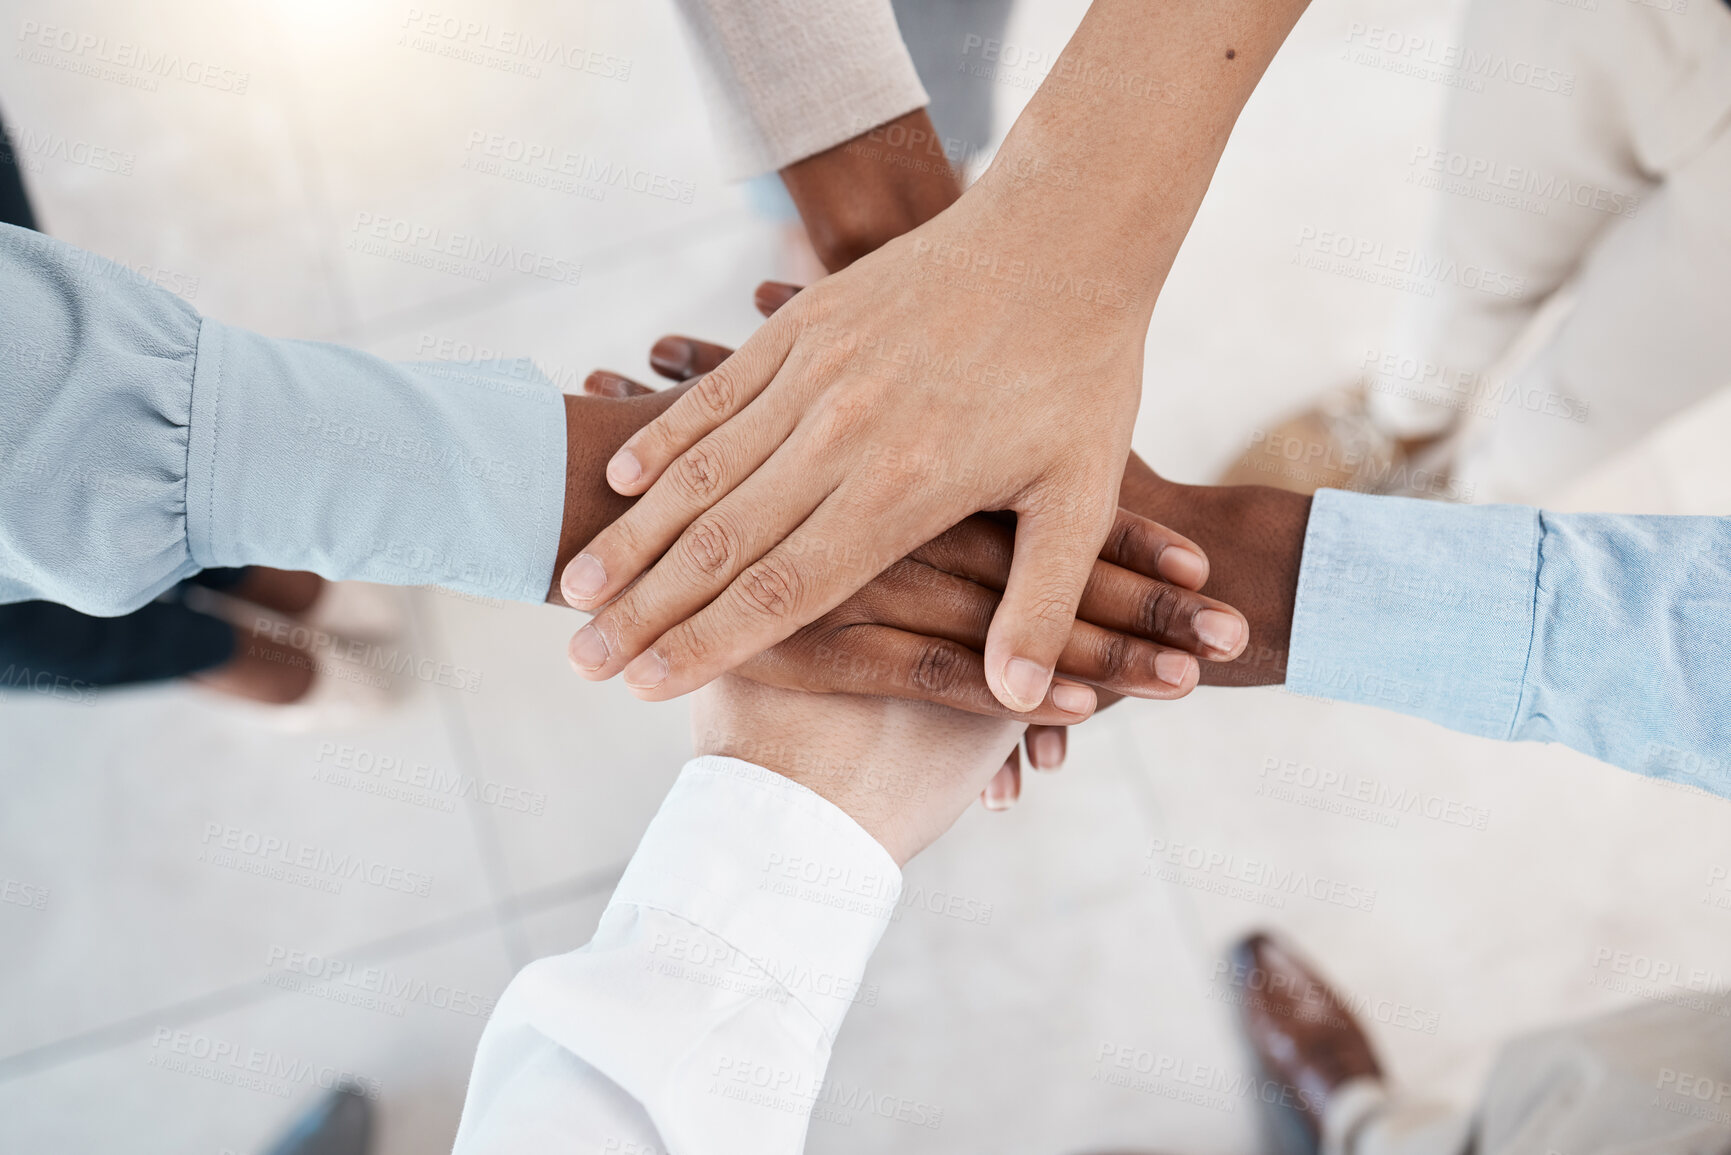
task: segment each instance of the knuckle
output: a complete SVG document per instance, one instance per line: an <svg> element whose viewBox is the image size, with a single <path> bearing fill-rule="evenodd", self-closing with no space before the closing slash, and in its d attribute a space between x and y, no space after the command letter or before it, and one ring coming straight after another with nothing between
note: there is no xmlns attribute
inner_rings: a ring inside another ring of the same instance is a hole
<svg viewBox="0 0 1731 1155"><path fill-rule="evenodd" d="M749 609L765 617L780 618L796 613L801 601L802 579L797 568L789 559L772 555L761 559L739 576L738 583L740 596Z"/></svg>
<svg viewBox="0 0 1731 1155"><path fill-rule="evenodd" d="M1066 626L1074 621L1076 608L1073 599L1054 590L1041 592L1034 597L1027 605L1027 612L1034 621L1049 626Z"/></svg>
<svg viewBox="0 0 1731 1155"><path fill-rule="evenodd" d="M1166 584L1156 584L1140 598L1134 618L1138 632L1150 638L1170 637L1183 607L1183 600L1177 590Z"/></svg>
<svg viewBox="0 0 1731 1155"><path fill-rule="evenodd" d="M1106 632L1098 645L1097 658L1102 676L1115 679L1121 678L1125 675L1132 660L1132 651L1130 639L1123 635L1115 632Z"/></svg>
<svg viewBox="0 0 1731 1155"><path fill-rule="evenodd" d="M676 478L683 491L696 501L705 502L712 498L723 482L725 471L724 456L712 442L707 439L692 447L681 456L676 467Z"/></svg>
<svg viewBox="0 0 1731 1155"><path fill-rule="evenodd" d="M825 400L822 411L818 418L817 430L821 441L836 443L851 441L871 422L878 411L878 405L873 397L832 396Z"/></svg>
<svg viewBox="0 0 1731 1155"><path fill-rule="evenodd" d="M694 404L709 418L720 419L730 415L739 392L737 369L731 359L696 380L688 395L694 399Z"/></svg>
<svg viewBox="0 0 1731 1155"><path fill-rule="evenodd" d="M958 695L965 683L967 675L965 660L958 649L940 641L931 641L922 646L909 672L908 682L912 688L941 698L952 698Z"/></svg>
<svg viewBox="0 0 1731 1155"><path fill-rule="evenodd" d="M713 575L726 571L738 555L739 547L734 533L721 518L711 516L702 518L691 526L681 540L679 547L682 560L699 573Z"/></svg>

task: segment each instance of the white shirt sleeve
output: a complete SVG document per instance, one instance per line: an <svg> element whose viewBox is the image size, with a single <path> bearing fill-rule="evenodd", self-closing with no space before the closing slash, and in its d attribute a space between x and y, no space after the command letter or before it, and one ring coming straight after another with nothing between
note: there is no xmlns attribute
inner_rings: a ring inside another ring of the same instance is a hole
<svg viewBox="0 0 1731 1155"><path fill-rule="evenodd" d="M901 888L900 871L882 846L832 803L781 776L739 760L704 756L688 764L650 825L588 945L575 952L531 963L507 987L481 1038L456 1142L456 1155L546 1155L550 1152L589 1151L637 1155L795 1155L802 1150L811 1109L818 1104L835 1034L860 990L864 967L892 916Z"/></svg>
<svg viewBox="0 0 1731 1155"><path fill-rule="evenodd" d="M677 0L729 176L742 179L775 170L835 146L874 127L926 105L929 101L900 33L889 0Z"/></svg>

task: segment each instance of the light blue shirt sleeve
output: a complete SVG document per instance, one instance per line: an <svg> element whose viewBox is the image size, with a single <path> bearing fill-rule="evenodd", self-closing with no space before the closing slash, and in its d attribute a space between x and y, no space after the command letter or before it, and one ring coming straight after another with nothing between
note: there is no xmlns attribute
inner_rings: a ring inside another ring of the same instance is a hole
<svg viewBox="0 0 1731 1155"><path fill-rule="evenodd" d="M1304 546L1286 683L1293 692L1387 707L1490 739L1555 741L1631 771L1691 784L1731 798L1731 518L1558 514L1517 506L1463 506L1322 490L1314 501Z"/></svg>
<svg viewBox="0 0 1731 1155"><path fill-rule="evenodd" d="M0 227L0 603L41 599L98 615L126 614L201 569L253 564L391 584L431 584L508 600L542 601L550 584L563 512L567 457L562 395L526 362L479 367L394 364L355 350L311 342L272 339L202 318L189 305L121 266L28 230Z"/></svg>

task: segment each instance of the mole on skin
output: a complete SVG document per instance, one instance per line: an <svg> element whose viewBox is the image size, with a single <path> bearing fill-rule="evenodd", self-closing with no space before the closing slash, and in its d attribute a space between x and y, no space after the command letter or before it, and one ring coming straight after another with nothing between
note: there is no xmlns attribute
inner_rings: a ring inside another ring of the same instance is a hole
<svg viewBox="0 0 1731 1155"><path fill-rule="evenodd" d="M1227 59L1230 60L1235 59L1236 54L1235 49L1228 48L1225 54Z"/></svg>

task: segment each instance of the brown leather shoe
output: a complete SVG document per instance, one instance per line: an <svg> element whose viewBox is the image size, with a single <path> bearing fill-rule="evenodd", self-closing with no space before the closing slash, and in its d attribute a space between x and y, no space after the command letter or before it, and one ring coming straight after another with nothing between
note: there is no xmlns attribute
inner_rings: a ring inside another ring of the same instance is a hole
<svg viewBox="0 0 1731 1155"><path fill-rule="evenodd" d="M1268 1080L1279 1084L1281 1103L1289 1108L1312 1142L1319 1140L1324 1109L1335 1092L1349 1080L1360 1077L1381 1078L1382 1072L1369 1041L1343 1000L1295 951L1260 931L1239 942L1230 953L1230 969L1218 978L1227 988L1225 997L1239 1008L1244 1030Z"/></svg>

